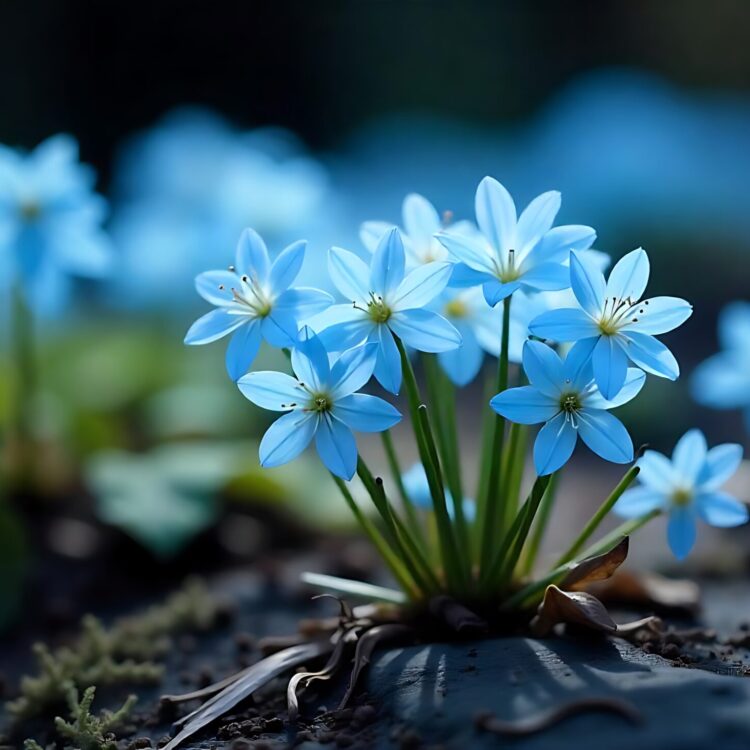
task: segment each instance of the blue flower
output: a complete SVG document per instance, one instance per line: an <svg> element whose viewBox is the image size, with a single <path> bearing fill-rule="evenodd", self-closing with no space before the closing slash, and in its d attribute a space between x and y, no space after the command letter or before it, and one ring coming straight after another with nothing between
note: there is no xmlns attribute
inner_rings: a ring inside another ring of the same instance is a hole
<svg viewBox="0 0 750 750"><path fill-rule="evenodd" d="M597 235L591 227L574 225L551 228L561 204L560 193L549 191L535 198L518 218L513 200L506 188L493 178L485 177L480 183L476 193L475 206L477 222L482 234L455 233L448 230L439 232L436 237L448 250L452 258L468 267L475 284L481 284L488 303L493 306L520 288L538 291L563 289L570 285L568 271L563 264L571 249L588 249Z"/></svg>
<svg viewBox="0 0 750 750"><path fill-rule="evenodd" d="M576 348L582 358L591 357L595 381L605 398L613 399L624 385L630 361L647 372L673 380L679 376L679 365L669 349L653 336L678 328L692 313L692 306L683 299L663 296L640 301L648 281L650 268L647 254L640 248L627 254L614 266L607 281L592 259L573 252L570 261L570 276L572 288L580 307L552 310L544 313L531 322L529 328L532 335L560 342L577 341Z"/></svg>
<svg viewBox="0 0 750 750"><path fill-rule="evenodd" d="M627 490L614 507L614 511L625 518L638 518L657 509L669 515L667 533L669 546L678 559L684 559L693 547L696 536L695 522L698 517L712 526L731 527L743 524L748 521L748 511L745 505L719 489L736 471L742 459L742 446L735 444L723 444L708 450L704 435L700 430L694 429L687 432L677 443L670 459L659 452L648 450L638 462L640 486Z"/></svg>
<svg viewBox="0 0 750 750"><path fill-rule="evenodd" d="M306 243L302 241L295 242L282 251L272 264L264 241L253 229L247 229L241 234L236 253L236 265L225 271L218 270L202 273L196 279L196 289L203 298L218 307L194 322L185 336L185 344L198 345L212 342L233 332L226 354L226 367L231 378L235 381L247 372L256 356L262 339L279 348L292 347L296 342L300 325L306 318L322 311L333 302L332 297L319 289L291 286L303 263Z"/></svg>
<svg viewBox="0 0 750 750"><path fill-rule="evenodd" d="M523 353L523 366L530 385L507 390L493 397L490 403L494 410L510 421L522 424L546 423L537 436L534 447L534 461L538 476L550 474L565 464L572 454L578 437L594 452L606 460L617 463L627 463L633 460L633 445L627 430L619 420L606 411L628 402L638 394L645 380L644 373L634 368L628 370L625 383L615 400L605 400L592 380L591 368L587 358L581 356L581 350L571 350L564 362L553 349L537 341L527 341Z"/></svg>
<svg viewBox="0 0 750 750"><path fill-rule="evenodd" d="M287 463L297 457L315 437L316 447L322 461L332 473L349 481L356 471L358 453L352 430L367 432L381 432L400 422L401 414L383 399L370 395L355 393L371 378L377 355L377 347L371 343L345 351L331 366L322 341L306 326L292 352L291 364L296 377L277 372L251 372L238 380L238 387L245 397L262 408L287 412L268 429L260 444L260 462L263 467L274 467Z"/></svg>
<svg viewBox="0 0 750 750"><path fill-rule="evenodd" d="M401 475L402 480L407 496L414 506L422 510L433 510L433 502L425 470L421 463L416 463ZM464 498L463 503L464 518L471 523L475 518L476 512L476 502L470 498ZM452 494L446 489L445 494L448 513L452 520L455 516L455 508Z"/></svg>
<svg viewBox="0 0 750 750"><path fill-rule="evenodd" d="M22 286L27 299L36 311L46 314L57 312L68 300L72 286L70 276L101 277L109 271L113 256L111 244L101 225L107 212L104 198L93 192L95 177L92 170L78 161L78 147L74 138L60 134L44 141L28 154L0 146L0 278L2 282L17 282Z"/></svg>
<svg viewBox="0 0 750 750"><path fill-rule="evenodd" d="M405 266L407 270L412 270L418 266L437 261L449 261L449 253L437 238L436 234L447 227L430 200L413 192L404 199L402 209L402 236L405 252ZM374 253L383 235L392 228L393 224L382 221L367 221L362 224L360 230L360 238L363 244L369 251ZM474 285L473 273L462 264L454 264L453 272L450 283L454 285L466 285L467 281ZM477 229L470 221L460 221L449 225L451 234L478 235Z"/></svg>
<svg viewBox="0 0 750 750"><path fill-rule="evenodd" d="M330 351L341 351L366 341L377 343L378 354L374 375L384 388L393 393L398 393L402 378L401 360L393 335L400 337L404 344L419 351L440 352L456 348L461 344L460 334L446 319L424 307L444 290L451 275L453 265L443 262L428 263L405 275L405 253L400 231L392 228L383 235L373 256L370 267L355 254L339 248L332 248L329 254L329 272L335 287L351 302L332 306L310 324L319 331L324 344Z"/></svg>
<svg viewBox="0 0 750 750"><path fill-rule="evenodd" d="M723 350L704 361L693 374L691 385L693 397L701 404L718 409L743 409L748 432L750 429L750 302L733 302L726 306L721 313L719 321L719 338Z"/></svg>

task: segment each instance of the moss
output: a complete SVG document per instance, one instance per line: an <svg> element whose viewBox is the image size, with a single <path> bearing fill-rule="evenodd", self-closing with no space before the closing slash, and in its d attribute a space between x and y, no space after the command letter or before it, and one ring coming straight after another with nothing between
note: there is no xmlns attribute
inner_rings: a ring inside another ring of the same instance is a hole
<svg viewBox="0 0 750 750"><path fill-rule="evenodd" d="M95 696L95 687L88 687L79 701L78 690L72 689L68 693L69 721L57 716L55 720L55 727L58 734L63 741L65 750L117 750L115 731L124 727L129 718L137 700L136 696L131 695L117 711L103 710L97 717L90 712ZM41 746L34 740L25 740L24 750L42 750Z"/></svg>
<svg viewBox="0 0 750 750"><path fill-rule="evenodd" d="M105 628L100 621L90 615L83 619L81 634L73 645L52 650L42 644L35 644L34 649L39 669L36 675L22 677L19 698L7 704L8 713L17 721L43 715L69 702L70 696L91 685L144 684L159 682L164 668L155 661L169 652L171 634L188 630L208 630L215 623L220 606L200 582L192 580L168 598L164 604L151 607L141 614L117 620L110 628Z"/></svg>

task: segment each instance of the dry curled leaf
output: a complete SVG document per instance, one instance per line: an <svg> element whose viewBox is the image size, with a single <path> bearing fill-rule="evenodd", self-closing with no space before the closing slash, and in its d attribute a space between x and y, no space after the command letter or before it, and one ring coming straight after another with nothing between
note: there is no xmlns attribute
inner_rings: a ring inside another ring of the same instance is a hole
<svg viewBox="0 0 750 750"><path fill-rule="evenodd" d="M700 590L697 584L688 580L669 579L657 574L626 571L619 571L606 582L598 583L588 589L602 601L608 603L634 606L666 613L678 613L696 615L700 609Z"/></svg>
<svg viewBox="0 0 750 750"><path fill-rule="evenodd" d="M543 637L549 634L556 625L562 623L580 625L596 631L607 633L613 633L617 631L617 626L602 603L593 595L583 592L566 592L551 584L546 590L544 598L538 609L537 615L533 619L530 624L532 632L536 637Z"/></svg>
<svg viewBox="0 0 750 750"><path fill-rule="evenodd" d="M585 559L570 569L566 576L560 584L560 588L567 591L578 591L587 589L590 584L610 578L625 560L628 554L629 546L629 537L624 537L618 544L606 553Z"/></svg>

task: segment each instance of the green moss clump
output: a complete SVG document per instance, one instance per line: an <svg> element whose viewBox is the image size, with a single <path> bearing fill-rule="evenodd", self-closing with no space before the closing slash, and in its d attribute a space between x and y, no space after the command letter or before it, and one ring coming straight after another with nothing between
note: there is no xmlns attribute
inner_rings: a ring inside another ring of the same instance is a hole
<svg viewBox="0 0 750 750"><path fill-rule="evenodd" d="M131 695L117 711L103 710L97 717L90 712L95 696L95 687L89 687L84 692L83 697L79 700L78 690L72 689L69 693L68 698L70 721L59 717L55 718L55 727L64 744L65 750L118 750L114 731L123 727L129 718L137 700L136 696ZM42 750L41 746L34 740L25 740L24 750Z"/></svg>
<svg viewBox="0 0 750 750"><path fill-rule="evenodd" d="M220 606L201 582L191 580L180 590L171 595L164 604L155 606L138 615L120 619L107 629L93 616L83 618L81 635L72 646L51 650L43 644L35 644L34 651L39 667L38 674L21 678L20 697L7 704L7 710L15 721L21 721L53 711L70 700L70 696L91 685L146 684L160 681L164 668L155 661L169 651L171 634L191 630L207 630L214 625Z"/></svg>

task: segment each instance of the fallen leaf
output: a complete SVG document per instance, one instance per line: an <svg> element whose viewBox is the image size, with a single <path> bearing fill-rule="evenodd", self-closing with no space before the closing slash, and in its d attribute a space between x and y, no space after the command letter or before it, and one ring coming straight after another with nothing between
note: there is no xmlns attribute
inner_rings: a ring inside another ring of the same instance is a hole
<svg viewBox="0 0 750 750"><path fill-rule="evenodd" d="M624 537L618 544L606 553L583 560L570 570L560 584L561 589L569 591L578 591L587 589L591 583L604 580L611 577L627 557L629 548L629 537Z"/></svg>
<svg viewBox="0 0 750 750"><path fill-rule="evenodd" d="M587 589L594 594L604 603L636 606L666 613L678 613L694 615L700 611L700 590L697 584L688 580L670 579L657 574L627 571L619 571L606 582L596 583Z"/></svg>
<svg viewBox="0 0 750 750"><path fill-rule="evenodd" d="M533 635L540 637L548 635L557 624L564 623L581 625L596 631L608 633L613 633L617 631L617 626L602 603L593 595L583 592L566 592L554 585L549 585L546 590L544 598L538 609L537 615L533 619L530 624Z"/></svg>

